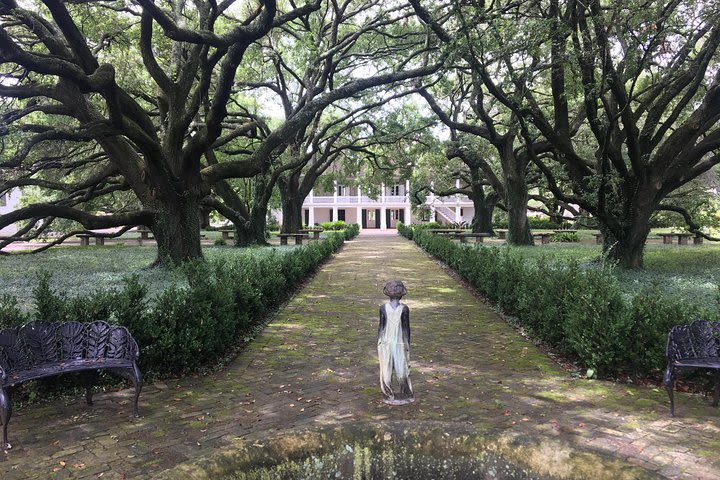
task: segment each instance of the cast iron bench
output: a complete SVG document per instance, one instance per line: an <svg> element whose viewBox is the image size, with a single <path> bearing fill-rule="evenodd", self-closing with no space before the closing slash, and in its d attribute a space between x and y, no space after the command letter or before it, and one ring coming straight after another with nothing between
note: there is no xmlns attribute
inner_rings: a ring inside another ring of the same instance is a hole
<svg viewBox="0 0 720 480"><path fill-rule="evenodd" d="M666 351L666 356L668 360L667 368L664 375L664 384L670 399L670 413L674 417L674 383L677 377L676 370L683 369L710 368L715 370L715 384L713 406L717 407L720 396L720 322L712 322L701 320L697 320L689 325L678 325L673 327L669 333Z"/></svg>
<svg viewBox="0 0 720 480"><path fill-rule="evenodd" d="M97 369L107 369L132 381L135 388L133 409L135 416L138 416L138 400L142 385L142 378L137 362L139 351L137 344L125 326L110 325L103 321L84 323L75 322L55 323L36 321L20 327L0 331L0 422L3 427L3 449L10 449L7 432L12 410L10 395L12 389L23 382L70 372L85 372L86 398L88 405L92 405L92 388L97 376Z"/></svg>

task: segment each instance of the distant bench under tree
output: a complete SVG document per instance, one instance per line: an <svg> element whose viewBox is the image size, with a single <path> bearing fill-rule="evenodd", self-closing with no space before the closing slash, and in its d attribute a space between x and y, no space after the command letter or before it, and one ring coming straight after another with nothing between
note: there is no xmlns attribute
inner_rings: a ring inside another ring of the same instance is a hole
<svg viewBox="0 0 720 480"><path fill-rule="evenodd" d="M106 369L132 381L135 389L133 408L134 415L138 417L138 402L143 382L137 363L139 352L138 346L126 327L113 325L100 321L88 323L71 322L63 323L55 323L36 321L17 328L0 330L0 422L3 427L3 449L10 449L7 432L12 412L11 398L10 394L13 388L27 381L72 372L84 372L86 388L86 402L92 406L92 388L97 379L97 370Z"/></svg>
<svg viewBox="0 0 720 480"><path fill-rule="evenodd" d="M295 239L295 244L300 245L303 243L303 239L307 239L310 237L306 234L300 233L281 233L277 235L280 239L280 245L288 245L288 238L291 237Z"/></svg>

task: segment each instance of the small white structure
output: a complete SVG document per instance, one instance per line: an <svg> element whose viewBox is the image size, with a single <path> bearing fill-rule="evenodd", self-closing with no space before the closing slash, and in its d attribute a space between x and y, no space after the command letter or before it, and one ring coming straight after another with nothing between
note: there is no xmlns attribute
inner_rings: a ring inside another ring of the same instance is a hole
<svg viewBox="0 0 720 480"><path fill-rule="evenodd" d="M303 224L308 225L318 225L324 222L341 220L350 223L357 223L362 229L377 229L382 230L395 229L398 222L408 224L413 223L410 196L410 182L406 182L380 186L380 194L374 199L364 194L362 187L348 187L336 183L333 192L321 192L311 191L303 203ZM474 214L473 202L466 196L460 194L449 197L439 197L431 194L425 199L430 211L431 219L445 223L460 222L470 222ZM277 212L277 220L282 223L282 212Z"/></svg>
<svg viewBox="0 0 720 480"><path fill-rule="evenodd" d="M21 193L20 189L16 188L4 193L0 194L0 215L6 214L18 208L20 203ZM17 227L13 224L12 224L4 228L0 229L0 236L12 236L18 231Z"/></svg>

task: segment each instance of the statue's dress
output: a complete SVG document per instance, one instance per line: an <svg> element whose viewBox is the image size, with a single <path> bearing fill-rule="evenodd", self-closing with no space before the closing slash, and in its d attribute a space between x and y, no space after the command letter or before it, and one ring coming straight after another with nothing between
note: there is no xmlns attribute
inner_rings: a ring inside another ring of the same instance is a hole
<svg viewBox="0 0 720 480"><path fill-rule="evenodd" d="M400 303L396 309L388 303L380 307L380 323L378 333L378 353L380 364L380 384L384 399L388 403L399 404L414 402L414 396L409 376L409 346L410 342L409 309L406 305ZM398 395L394 392L391 386L391 381L393 370L400 387Z"/></svg>

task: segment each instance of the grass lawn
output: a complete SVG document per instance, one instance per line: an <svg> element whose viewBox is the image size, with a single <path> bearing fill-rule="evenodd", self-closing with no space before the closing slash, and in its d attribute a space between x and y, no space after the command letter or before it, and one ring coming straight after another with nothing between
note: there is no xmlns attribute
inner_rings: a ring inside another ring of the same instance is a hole
<svg viewBox="0 0 720 480"><path fill-rule="evenodd" d="M147 268L156 258L157 249L154 245L140 246L115 245L100 247L61 247L53 248L37 254L0 256L0 294L10 294L17 298L21 306L27 309L32 308L32 291L37 283L37 274L43 271L52 272L51 284L57 290L71 296L83 295L100 290L106 290L122 286L122 279L129 275L137 274L143 283L147 284L152 292L160 291L173 282L183 282L185 277L178 271L153 268ZM207 259L268 254L275 250L282 252L294 248L294 244L286 247L264 247L242 248L211 246L202 247Z"/></svg>
<svg viewBox="0 0 720 480"><path fill-rule="evenodd" d="M616 276L628 293L633 293L643 286L654 283L662 287L670 295L680 297L692 302L698 302L708 308L718 308L720 297L718 286L720 279L720 245L707 242L699 246L690 245L684 246L650 243L646 246L645 257L645 271L630 271L615 269ZM593 261L599 259L602 247L594 244L594 238L589 233L580 237L593 238L593 242L573 243L554 243L529 247L510 247L519 252L529 261L544 257L550 261L561 262L577 261L583 265L594 265Z"/></svg>

